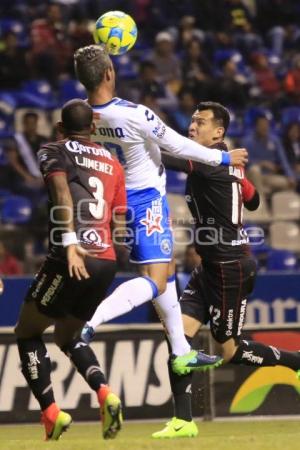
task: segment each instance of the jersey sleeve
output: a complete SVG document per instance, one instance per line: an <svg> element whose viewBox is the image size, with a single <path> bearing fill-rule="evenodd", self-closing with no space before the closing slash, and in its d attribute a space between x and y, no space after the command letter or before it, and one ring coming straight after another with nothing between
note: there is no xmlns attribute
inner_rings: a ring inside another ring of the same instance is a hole
<svg viewBox="0 0 300 450"><path fill-rule="evenodd" d="M216 149L210 149L199 144L181 135L169 127L150 109L140 104L137 110L139 117L139 125L144 137L153 141L160 146L177 157L185 159L189 159L209 165L214 166L220 165L223 161L223 152Z"/></svg>
<svg viewBox="0 0 300 450"><path fill-rule="evenodd" d="M244 204L247 209L251 211L255 210L259 207L260 201L259 193L257 191L254 185L245 177L246 178L243 178L241 182L242 186L242 196Z"/></svg>
<svg viewBox="0 0 300 450"><path fill-rule="evenodd" d="M116 183L115 194L112 205L112 209L114 210L115 214L122 214L126 213L127 209L127 201L125 185L125 178L123 169L121 165L117 162L116 161L117 172L116 170L116 175L118 178L118 182Z"/></svg>
<svg viewBox="0 0 300 450"><path fill-rule="evenodd" d="M57 174L66 173L66 165L64 157L61 151L57 145L45 145L39 150L38 155L38 159L40 170L45 181L46 181L52 176Z"/></svg>

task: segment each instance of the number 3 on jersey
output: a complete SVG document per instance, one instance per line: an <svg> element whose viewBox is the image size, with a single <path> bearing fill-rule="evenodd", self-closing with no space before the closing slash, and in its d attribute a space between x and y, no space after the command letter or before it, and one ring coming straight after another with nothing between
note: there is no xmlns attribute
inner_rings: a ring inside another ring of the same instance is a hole
<svg viewBox="0 0 300 450"><path fill-rule="evenodd" d="M95 177L90 177L88 181L91 188L96 188L96 189L93 193L94 198L97 200L97 203L89 203L89 210L91 214L95 219L99 220L103 218L104 212L105 203L106 203L103 197L104 197L104 187L102 182L99 178Z"/></svg>

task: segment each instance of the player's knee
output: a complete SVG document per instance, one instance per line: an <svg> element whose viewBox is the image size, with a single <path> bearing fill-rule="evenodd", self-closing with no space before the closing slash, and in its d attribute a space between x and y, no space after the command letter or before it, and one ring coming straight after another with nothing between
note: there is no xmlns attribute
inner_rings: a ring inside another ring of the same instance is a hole
<svg viewBox="0 0 300 450"><path fill-rule="evenodd" d="M152 280L155 284L157 288L158 295L159 295L163 294L166 290L167 285L166 280L158 280L152 279Z"/></svg>
<svg viewBox="0 0 300 450"><path fill-rule="evenodd" d="M32 334L28 332L29 331L25 329L20 322L18 322L14 329L14 332L17 339L24 339L31 338L32 336Z"/></svg>
<svg viewBox="0 0 300 450"><path fill-rule="evenodd" d="M19 324L18 322L14 329L14 333L18 339L19 338L21 337L21 336Z"/></svg>

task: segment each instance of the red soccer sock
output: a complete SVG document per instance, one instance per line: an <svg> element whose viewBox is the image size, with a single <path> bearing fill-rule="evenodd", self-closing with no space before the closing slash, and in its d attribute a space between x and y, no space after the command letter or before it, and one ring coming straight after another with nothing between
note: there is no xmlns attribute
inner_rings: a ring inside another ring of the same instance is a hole
<svg viewBox="0 0 300 450"><path fill-rule="evenodd" d="M105 401L107 396L111 391L108 385L106 385L102 384L98 390L97 393L98 400L101 407L104 405Z"/></svg>

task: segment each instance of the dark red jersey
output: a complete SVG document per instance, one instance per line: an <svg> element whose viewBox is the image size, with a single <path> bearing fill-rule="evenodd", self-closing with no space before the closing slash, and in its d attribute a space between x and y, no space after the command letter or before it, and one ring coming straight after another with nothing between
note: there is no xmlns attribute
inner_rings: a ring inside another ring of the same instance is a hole
<svg viewBox="0 0 300 450"><path fill-rule="evenodd" d="M66 139L61 141L44 145L38 153L40 168L46 184L50 177L60 173L66 174L73 202L74 209L73 213L75 229L78 240L83 247L96 253L97 258L115 260L115 252L113 246L111 234L111 226L112 214L121 214L126 212L126 201L125 182L123 170L119 162L104 148L92 142L85 140L70 140ZM64 224L57 223L53 216L53 204L49 195L50 208L49 215L49 248L51 256L65 257L65 252L61 244L61 234L64 230Z"/></svg>

